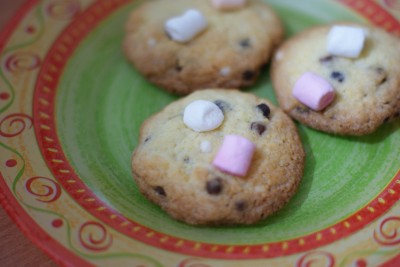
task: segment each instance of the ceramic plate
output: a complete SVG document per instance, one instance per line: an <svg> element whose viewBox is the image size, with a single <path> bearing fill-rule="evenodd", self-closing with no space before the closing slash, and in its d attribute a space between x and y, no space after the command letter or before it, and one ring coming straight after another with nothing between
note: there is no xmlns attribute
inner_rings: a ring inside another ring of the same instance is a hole
<svg viewBox="0 0 400 267"><path fill-rule="evenodd" d="M151 85L128 64L121 51L124 24L130 11L144 1L112 0L33 0L27 2L10 23L1 38L0 103L0 202L26 235L60 264L78 266L100 265L109 266L203 266L375 266L381 264L388 266L399 266L400 234L400 122L385 123L375 134L359 137L340 137L321 133L300 125L298 127L307 155L305 174L298 192L285 208L273 216L255 225L238 227L194 227L173 220L139 193L131 175L130 160L138 138L138 129L143 120L177 98ZM356 0L326 1L316 0L298 1L267 0L269 4L281 15L288 36L314 25L343 20L358 21L377 25L400 36L400 2L395 0ZM263 71L260 81L248 91L276 102L267 69Z"/></svg>

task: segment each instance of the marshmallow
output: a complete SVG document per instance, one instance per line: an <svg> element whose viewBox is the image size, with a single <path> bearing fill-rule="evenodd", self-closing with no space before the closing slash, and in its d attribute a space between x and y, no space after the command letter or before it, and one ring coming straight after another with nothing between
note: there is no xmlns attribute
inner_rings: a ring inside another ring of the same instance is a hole
<svg viewBox="0 0 400 267"><path fill-rule="evenodd" d="M227 135L224 139L222 145L213 161L213 165L222 171L230 174L243 177L247 174L256 146L249 140L243 137L236 135Z"/></svg>
<svg viewBox="0 0 400 267"><path fill-rule="evenodd" d="M352 58L356 58L359 56L363 49L366 36L364 29L355 27L345 26L333 26L330 31L327 38L327 50L330 54L340 56Z"/></svg>
<svg viewBox="0 0 400 267"><path fill-rule="evenodd" d="M200 144L200 148L201 152L206 153L210 153L212 151L212 147L211 142L207 141L202 141Z"/></svg>
<svg viewBox="0 0 400 267"><path fill-rule="evenodd" d="M224 67L220 69L220 75L224 76L228 76L231 72L231 71L230 67Z"/></svg>
<svg viewBox="0 0 400 267"><path fill-rule="evenodd" d="M333 88L330 83L323 78L317 75L310 72L306 72L299 78L295 84L292 92L294 97L302 103L314 110L319 111L323 109L329 105L333 100L335 96L335 92Z"/></svg>
<svg viewBox="0 0 400 267"><path fill-rule="evenodd" d="M210 131L219 127L222 123L224 119L224 115L220 108L214 103L209 101L203 100L197 100L192 102L185 108L183 116L183 120L186 126L197 132Z"/></svg>
<svg viewBox="0 0 400 267"><path fill-rule="evenodd" d="M212 5L217 9L222 10L229 10L238 8L242 7L246 4L246 0L211 0Z"/></svg>
<svg viewBox="0 0 400 267"><path fill-rule="evenodd" d="M193 9L188 9L182 16L174 17L166 21L165 25L165 29L168 34L172 40L183 43L189 41L206 28L208 24L205 18L201 12L197 10Z"/></svg>

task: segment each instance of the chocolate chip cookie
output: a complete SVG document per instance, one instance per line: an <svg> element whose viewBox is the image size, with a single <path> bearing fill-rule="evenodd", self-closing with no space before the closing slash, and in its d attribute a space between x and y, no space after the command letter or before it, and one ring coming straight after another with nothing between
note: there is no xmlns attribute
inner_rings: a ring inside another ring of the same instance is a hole
<svg viewBox="0 0 400 267"><path fill-rule="evenodd" d="M350 58L334 55L327 52L327 37L330 30L334 25L328 25L318 26L305 31L289 39L279 48L274 57L271 72L273 85L281 108L291 116L302 123L318 130L341 135L363 135L373 132L383 123L399 115L400 109L400 42L398 38L393 36L381 29L372 26L353 23L339 24L360 28L365 31L365 43L360 55L355 58ZM330 83L336 91L336 97L326 108L320 111L316 111L302 104L293 96L292 91L296 83L303 74L308 72L315 73Z"/></svg>
<svg viewBox="0 0 400 267"><path fill-rule="evenodd" d="M141 192L149 199L161 207L175 219L191 224L251 224L263 219L282 208L296 192L303 174L305 155L296 127L290 118L280 109L272 105L268 100L259 98L249 93L242 93L237 90L215 89L205 89L191 94L172 103L145 121L141 128L139 142L133 154L132 163L133 176ZM255 144L255 151L246 174L239 176L230 174L216 167L213 162L226 135L238 135ZM185 125L183 115L186 107L195 100L204 100L212 102L222 110L225 119L218 128L204 132L197 132Z"/></svg>
<svg viewBox="0 0 400 267"><path fill-rule="evenodd" d="M193 91L205 88L240 88L252 85L257 79L260 69L269 59L275 47L281 42L283 34L283 28L279 19L272 9L260 0L249 0L244 7L228 11L218 10L211 5L210 1L202 0L156 0L152 1L144 1L142 5L133 11L126 24L126 34L123 44L125 55L134 66L136 70L146 77L149 81L170 92L178 94L187 94ZM174 17L179 16L189 9L200 11L207 21L207 28L188 42L182 43L172 40L165 30L165 22Z"/></svg>

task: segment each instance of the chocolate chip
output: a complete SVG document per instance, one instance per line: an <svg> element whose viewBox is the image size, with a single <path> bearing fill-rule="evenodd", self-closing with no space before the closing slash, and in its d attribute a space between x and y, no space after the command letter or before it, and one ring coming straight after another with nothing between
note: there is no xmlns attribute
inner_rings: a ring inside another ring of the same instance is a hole
<svg viewBox="0 0 400 267"><path fill-rule="evenodd" d="M266 130L266 126L264 124L257 122L252 122L250 126L250 129L256 132L261 136L265 131Z"/></svg>
<svg viewBox="0 0 400 267"><path fill-rule="evenodd" d="M176 65L175 70L179 72L182 71L183 68L179 65Z"/></svg>
<svg viewBox="0 0 400 267"><path fill-rule="evenodd" d="M166 193L163 187L161 186L156 186L152 188L154 189L153 190L157 193L162 196L166 196Z"/></svg>
<svg viewBox="0 0 400 267"><path fill-rule="evenodd" d="M206 185L206 189L208 193L208 194L213 195L217 195L222 192L223 186L223 182L221 178L217 177L218 178L214 178L208 181L207 181Z"/></svg>
<svg viewBox="0 0 400 267"><path fill-rule="evenodd" d="M321 64L328 64L332 62L334 58L334 56L332 55L327 55L327 56L320 58L319 61Z"/></svg>
<svg viewBox="0 0 400 267"><path fill-rule="evenodd" d="M257 107L262 113L265 118L269 118L270 114L270 110L269 106L264 103L257 105Z"/></svg>
<svg viewBox="0 0 400 267"><path fill-rule="evenodd" d="M247 81L251 81L255 76L255 72L251 70L247 70L242 74L242 78Z"/></svg>
<svg viewBox="0 0 400 267"><path fill-rule="evenodd" d="M250 39L248 38L244 38L246 39L243 39L239 41L239 45L243 48L250 48L252 46L251 43Z"/></svg>
<svg viewBox="0 0 400 267"><path fill-rule="evenodd" d="M235 204L235 206L236 210L240 211L244 211L247 207L247 202L243 200L239 200L241 201L237 201Z"/></svg>
<svg viewBox="0 0 400 267"><path fill-rule="evenodd" d="M310 111L310 109L306 107L298 106L295 108L295 111L301 114L308 114Z"/></svg>
<svg viewBox="0 0 400 267"><path fill-rule="evenodd" d="M341 84L345 79L344 73L343 75L341 72L337 71L333 71L331 74L331 78L332 78L340 82Z"/></svg>
<svg viewBox="0 0 400 267"><path fill-rule="evenodd" d="M385 118L383 122L386 123L392 118L389 116Z"/></svg>
<svg viewBox="0 0 400 267"><path fill-rule="evenodd" d="M226 111L230 109L230 105L226 102L221 100L217 100L213 102L219 107L221 111L225 113Z"/></svg>

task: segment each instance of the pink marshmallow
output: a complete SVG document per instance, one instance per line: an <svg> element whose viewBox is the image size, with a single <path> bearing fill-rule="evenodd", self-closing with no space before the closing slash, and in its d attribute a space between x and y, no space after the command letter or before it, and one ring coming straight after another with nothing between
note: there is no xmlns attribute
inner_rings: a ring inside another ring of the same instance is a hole
<svg viewBox="0 0 400 267"><path fill-rule="evenodd" d="M296 99L310 108L317 111L323 110L326 107L332 102L335 97L335 90L328 81L321 77L315 74L310 72L306 72L298 79L294 86L292 93Z"/></svg>
<svg viewBox="0 0 400 267"><path fill-rule="evenodd" d="M242 7L246 4L246 0L211 0L212 5L216 8L220 10L227 10L234 9Z"/></svg>
<svg viewBox="0 0 400 267"><path fill-rule="evenodd" d="M246 175L252 159L256 146L252 142L245 138L237 135L227 135L224 139L222 144L216 156L213 161L213 165L222 171L230 174L242 177Z"/></svg>

